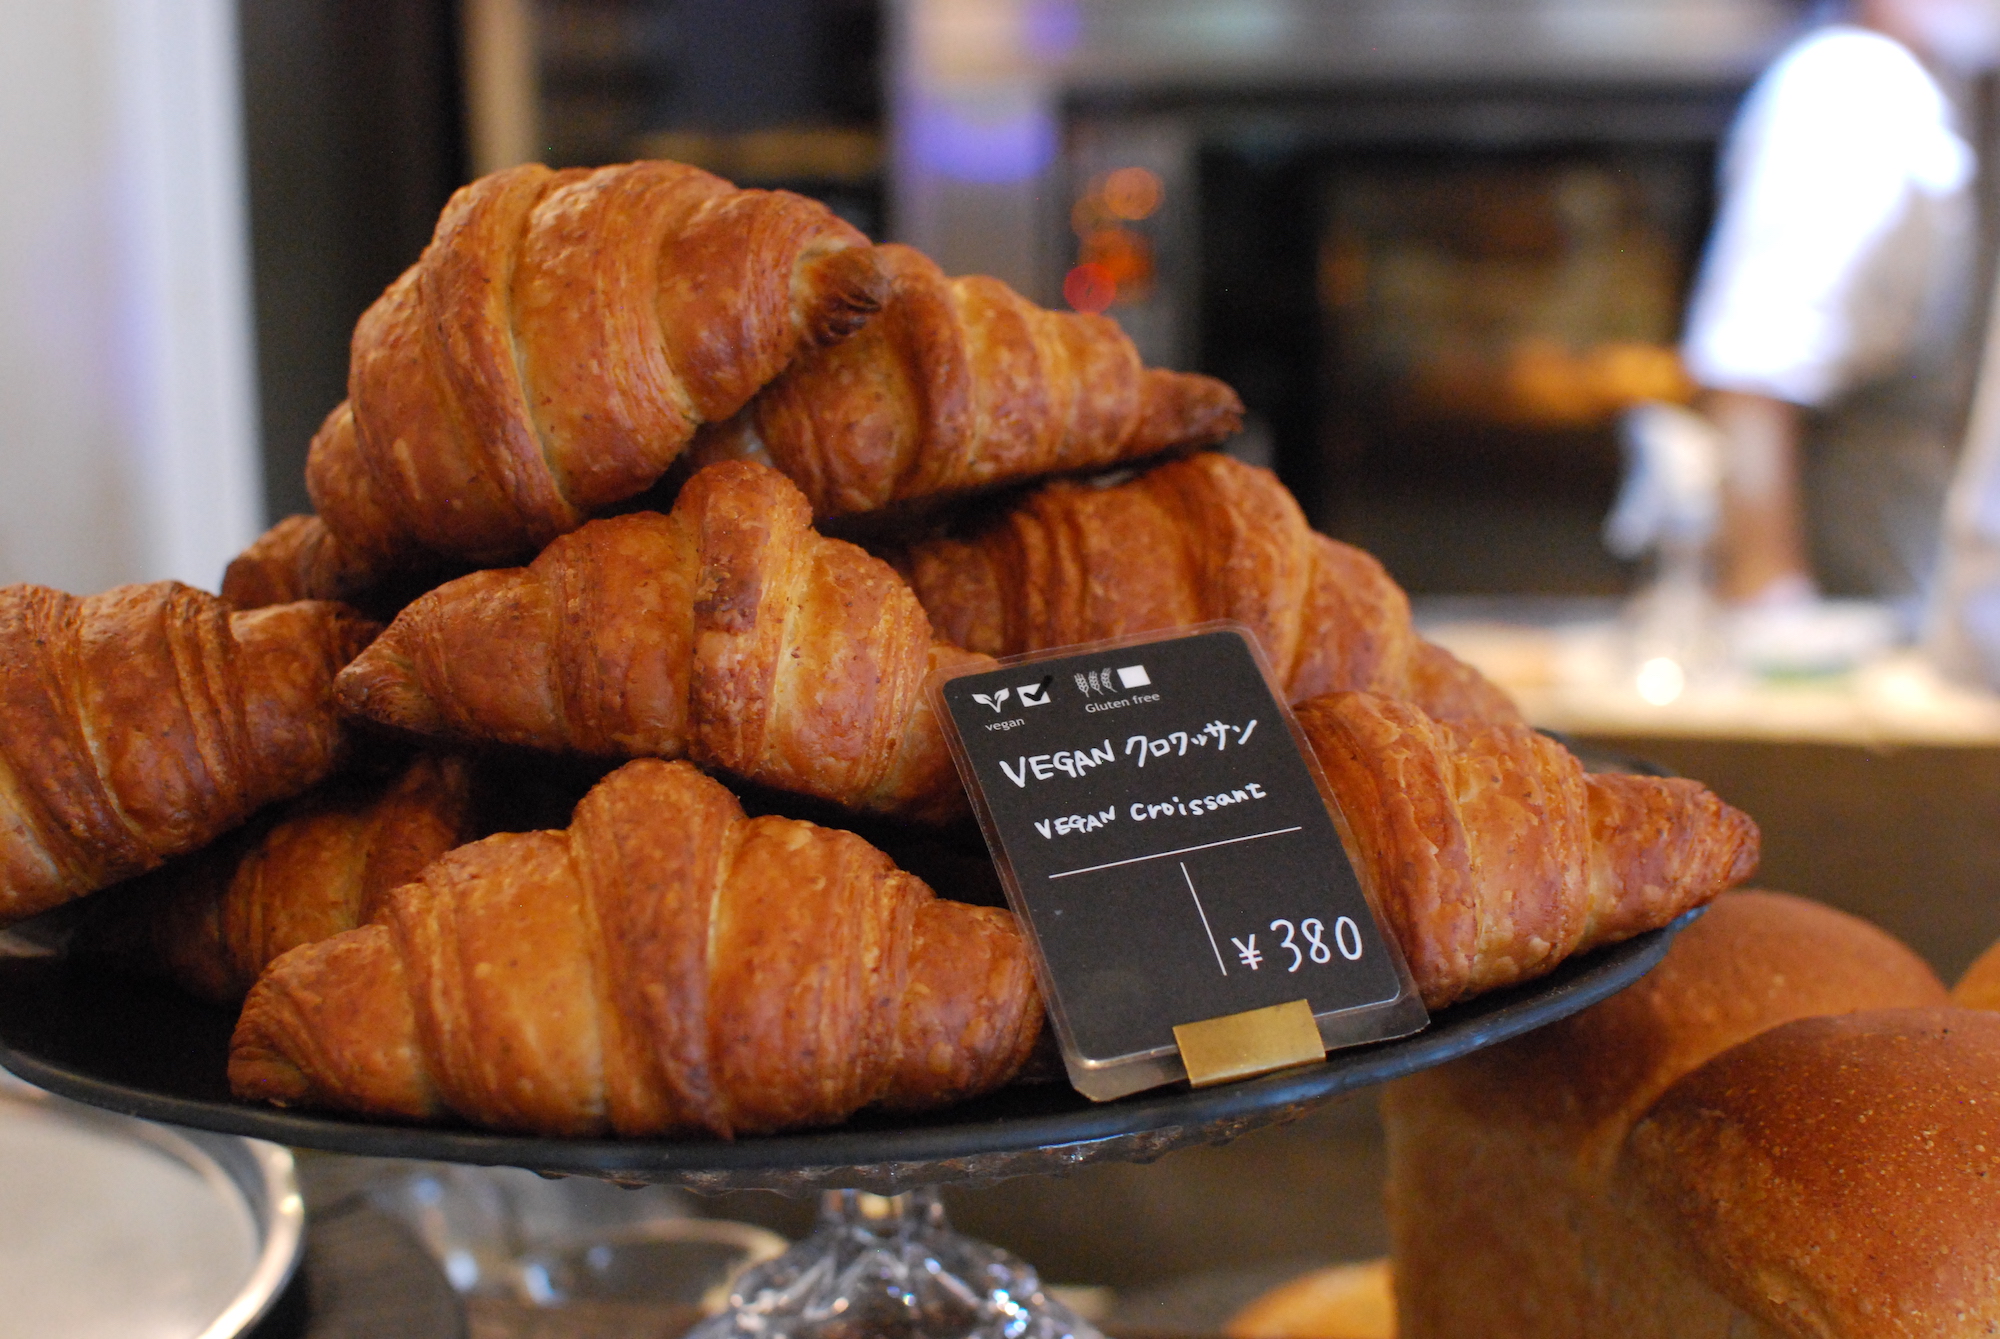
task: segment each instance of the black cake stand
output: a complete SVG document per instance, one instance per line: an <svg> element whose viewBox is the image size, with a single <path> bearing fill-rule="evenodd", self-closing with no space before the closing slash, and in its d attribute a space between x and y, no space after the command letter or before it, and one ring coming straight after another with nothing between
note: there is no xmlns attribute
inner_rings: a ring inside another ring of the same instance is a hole
<svg viewBox="0 0 2000 1339"><path fill-rule="evenodd" d="M836 1129L734 1141L556 1139L308 1114L237 1102L227 1093L226 1058L234 1014L66 953L70 917L61 911L0 933L0 1066L47 1090L126 1115L328 1152L512 1167L634 1184L670 1183L708 1192L752 1188L823 1195L820 1227L810 1238L738 1280L728 1311L701 1326L698 1339L753 1335L773 1339L1099 1339L1096 1331L1042 1291L1032 1266L950 1230L935 1188L941 1183L1055 1173L1107 1160L1148 1162L1183 1146L1226 1143L1257 1128L1287 1122L1338 1096L1436 1066L1552 1023L1623 990L1655 966L1698 909L1659 929L1569 960L1544 978L1443 1009L1415 1036L1336 1051L1321 1062L1200 1091L1183 1084L1094 1105L1062 1083L1024 1083L928 1117L862 1115ZM1589 766L1660 775L1649 763L1585 755Z"/></svg>
<svg viewBox="0 0 2000 1339"><path fill-rule="evenodd" d="M1030 1266L950 1231L933 1188L940 1183L1059 1172L1104 1160L1148 1161L1189 1144L1222 1144L1259 1127L1288 1121L1337 1096L1444 1063L1568 1016L1626 987L1656 965L1693 912L1663 928L1571 960L1544 978L1442 1010L1415 1036L1334 1052L1323 1062L1199 1091L1183 1084L1099 1105L1059 1083L1023 1084L926 1118L862 1116L837 1129L734 1141L557 1139L373 1122L240 1103L228 1096L225 1072L232 1013L65 954L61 937L31 924L0 935L0 1066L50 1091L123 1114L328 1152L517 1167L636 1183L673 1183L704 1191L747 1188L826 1193L820 1231L738 1283L733 1310L708 1323L701 1334L976 1336L1084 1339L1096 1332L1042 1292Z"/></svg>

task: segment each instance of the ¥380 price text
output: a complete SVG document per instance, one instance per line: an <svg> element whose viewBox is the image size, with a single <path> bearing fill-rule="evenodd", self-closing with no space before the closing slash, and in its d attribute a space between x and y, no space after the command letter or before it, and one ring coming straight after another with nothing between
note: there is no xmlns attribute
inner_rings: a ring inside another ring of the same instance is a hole
<svg viewBox="0 0 2000 1339"><path fill-rule="evenodd" d="M1252 932L1246 937L1228 936L1239 964L1257 972L1267 961L1284 963L1287 973L1296 972L1308 962L1321 965L1330 964L1336 955L1348 962L1360 961L1364 951L1361 930L1354 919L1343 914L1334 920L1330 940L1325 922L1314 916L1296 922L1283 918L1271 920L1267 928L1279 938L1267 948L1259 943L1260 932ZM1183 861L1179 866L1222 975L1227 976L1230 970L1188 867Z"/></svg>
<svg viewBox="0 0 2000 1339"><path fill-rule="evenodd" d="M1274 964L1283 962L1287 973L1296 972L1307 962L1324 965L1332 962L1336 953L1347 962L1358 961L1364 954L1359 926L1352 918L1342 915L1335 920L1330 943L1324 922L1318 918L1306 918L1296 923L1287 919L1274 919L1267 928L1279 936L1268 951L1259 945L1259 934L1253 931L1247 938L1230 937L1240 963L1256 972L1268 960Z"/></svg>

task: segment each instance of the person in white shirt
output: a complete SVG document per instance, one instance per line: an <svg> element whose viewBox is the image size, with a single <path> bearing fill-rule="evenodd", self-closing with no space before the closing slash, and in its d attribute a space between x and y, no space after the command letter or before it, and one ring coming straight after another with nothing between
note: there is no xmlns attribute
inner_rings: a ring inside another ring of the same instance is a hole
<svg viewBox="0 0 2000 1339"><path fill-rule="evenodd" d="M2000 0L1857 0L1838 21L1818 26L1786 50L1751 91L1723 153L1720 210L1690 305L1682 355L1725 442L1718 580L1723 597L1741 606L1809 600L1819 588L1918 603L1937 550L1938 518L1956 450L1973 223L1970 187L1976 166L1937 73L1982 68L2000 51Z"/></svg>

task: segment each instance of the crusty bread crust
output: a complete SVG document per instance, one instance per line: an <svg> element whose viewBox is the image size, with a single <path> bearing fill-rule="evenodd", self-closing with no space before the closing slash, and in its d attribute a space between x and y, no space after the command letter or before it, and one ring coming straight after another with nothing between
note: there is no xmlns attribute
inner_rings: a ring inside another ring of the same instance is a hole
<svg viewBox="0 0 2000 1339"><path fill-rule="evenodd" d="M1586 1012L1505 1045L1388 1086L1384 1102L1390 1161L1388 1194L1403 1339L1539 1339L1760 1334L1731 1302L1699 1279L1656 1225L1613 1206L1608 1193L1629 1132L1669 1087L1722 1052L1791 1020L1863 1009L1942 1006L1945 989L1926 965L1893 937L1853 917L1796 897L1767 893L1726 894L1678 940L1660 967L1633 987Z"/></svg>
<svg viewBox="0 0 2000 1339"><path fill-rule="evenodd" d="M1716 1293L1785 1334L1866 1339L1989 1335L2000 1319L2000 1014L1952 1008L1880 1010L1795 1020L1723 1053L1670 1087L1633 1131L1611 1197L1632 1218L1650 1218Z"/></svg>

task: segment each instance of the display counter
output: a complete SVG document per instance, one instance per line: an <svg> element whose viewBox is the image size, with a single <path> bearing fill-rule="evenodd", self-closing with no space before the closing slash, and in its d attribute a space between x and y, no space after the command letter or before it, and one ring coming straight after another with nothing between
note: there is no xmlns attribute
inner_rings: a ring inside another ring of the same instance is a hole
<svg viewBox="0 0 2000 1339"><path fill-rule="evenodd" d="M1945 682L1910 648L1893 649L1845 672L1784 678L1736 672L1691 678L1673 699L1653 703L1642 697L1620 654L1619 605L1609 601L1458 599L1419 604L1423 630L1505 686L1534 724L1656 762L1704 782L1759 821L1765 845L1756 884L1811 896L1876 922L1913 946L1949 981L2000 934L2000 901L1992 897L1992 873L2000 859L2000 697Z"/></svg>

